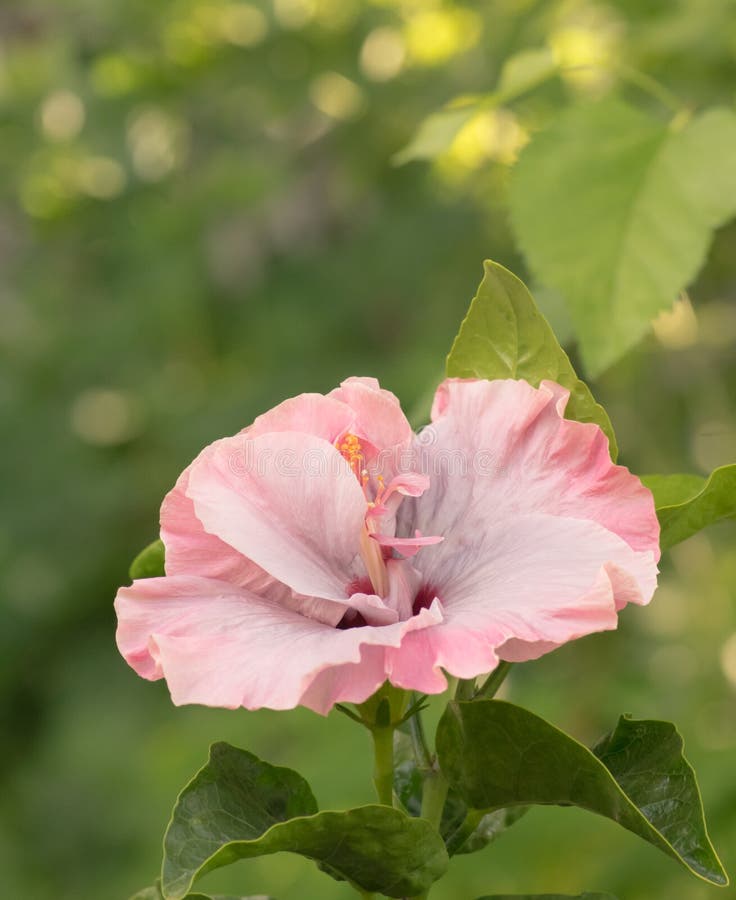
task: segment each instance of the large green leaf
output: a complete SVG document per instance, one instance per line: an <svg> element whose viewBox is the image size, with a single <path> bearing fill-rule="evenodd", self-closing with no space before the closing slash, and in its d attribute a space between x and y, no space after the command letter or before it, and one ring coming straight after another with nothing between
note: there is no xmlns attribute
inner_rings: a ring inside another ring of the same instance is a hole
<svg viewBox="0 0 736 900"><path fill-rule="evenodd" d="M595 376L614 362L647 332L650 322L659 312L670 307L681 290L692 281L704 259L714 229L736 215L736 116L727 109L713 109L676 128L614 98L572 108L525 148L513 173L510 197L512 223L520 245L538 279L565 296L575 326L586 371Z"/></svg>
<svg viewBox="0 0 736 900"><path fill-rule="evenodd" d="M621 719L616 728L591 751L538 716L504 701L451 702L441 720L437 732L437 751L442 771L469 807L486 812L519 804L575 805L610 818L668 854L704 880L719 885L727 884L727 877L707 835L701 800L694 773L682 754L682 739L671 723Z"/></svg>
<svg viewBox="0 0 736 900"><path fill-rule="evenodd" d="M330 871L368 891L377 891L393 898L423 893L446 870L448 859L442 840L429 823L385 806L368 806L341 812L319 812L307 783L294 771L271 766L249 753L219 742L211 748L209 761L180 794L164 839L162 890L167 900L178 900L186 895L195 879L209 871L240 860L283 851L294 852L328 865Z"/></svg>
<svg viewBox="0 0 736 900"><path fill-rule="evenodd" d="M715 469L707 480L699 476L686 474L645 476L641 480L653 493L661 529L660 544L663 550L682 541L711 524L723 519L736 518L736 463Z"/></svg>
<svg viewBox="0 0 736 900"><path fill-rule="evenodd" d="M161 576L165 575L165 548L163 543L159 538L142 549L132 562L129 570L129 574L132 580Z"/></svg>
<svg viewBox="0 0 736 900"><path fill-rule="evenodd" d="M484 277L462 323L447 360L447 374L452 377L505 378L525 379L535 386L545 379L557 382L571 391L566 413L571 419L598 424L608 436L612 459L616 458L617 448L612 426L606 412L594 399L589 389L577 376L567 355L560 346L550 326L539 310L524 283L504 267L492 261L485 261Z"/></svg>
<svg viewBox="0 0 736 900"><path fill-rule="evenodd" d="M410 161L432 159L448 149L463 127L476 115L484 110L489 110L509 102L540 85L556 73L557 66L549 47L523 50L507 60L502 70L497 88L494 92L488 94L457 98L438 111L431 114L421 122L409 143L392 158L395 165L402 165Z"/></svg>

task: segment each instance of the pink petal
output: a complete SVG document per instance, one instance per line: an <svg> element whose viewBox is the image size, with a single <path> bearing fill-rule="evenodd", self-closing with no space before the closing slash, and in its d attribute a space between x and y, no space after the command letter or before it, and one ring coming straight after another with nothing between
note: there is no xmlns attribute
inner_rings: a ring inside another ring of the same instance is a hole
<svg viewBox="0 0 736 900"><path fill-rule="evenodd" d="M659 526L651 493L624 467L611 463L606 436L597 425L566 420L562 416L570 392L551 382L544 382L538 390L523 381L502 380L496 381L449 379L440 385L435 398L428 440L420 441L424 462L435 487L433 497L446 491L454 502L444 503L440 518L432 516L431 528L417 520L416 526L427 532L445 534L463 520L466 507L486 505L495 519L530 512L540 512L595 521L624 539L635 550L650 551L659 559Z"/></svg>
<svg viewBox="0 0 736 900"><path fill-rule="evenodd" d="M413 603L421 584L421 574L407 560L389 559L386 563L389 588L386 603L397 611L400 620L409 620L413 614Z"/></svg>
<svg viewBox="0 0 736 900"><path fill-rule="evenodd" d="M323 439L296 432L280 432L256 436L242 435L217 442L209 454L200 457L191 468L187 495L193 500L195 513L206 529L299 594L338 600L345 600L347 584L357 575L355 566L366 508L365 498L358 482L347 463L333 446Z"/></svg>
<svg viewBox="0 0 736 900"><path fill-rule="evenodd" d="M182 472L174 487L164 498L160 512L161 536L165 546L165 565L167 575L189 574L228 581L274 599L284 598L291 594L290 590L278 582L262 569L235 549L214 535L207 532L195 514L193 501L186 496L191 465ZM212 449L207 446L196 462L209 455Z"/></svg>
<svg viewBox="0 0 736 900"><path fill-rule="evenodd" d="M377 392L382 392L392 399L396 405L400 405L399 400L390 392L381 388L377 378L370 376L350 376L341 383L340 387L335 389L330 393L340 397L343 390L348 391L352 385L360 385Z"/></svg>
<svg viewBox="0 0 736 900"><path fill-rule="evenodd" d="M464 549L438 562L429 551L416 562L427 584L433 585L442 605L445 622L439 627L406 637L399 653L393 654L392 682L401 685L412 678L412 672L440 666L457 677L471 678L495 667L496 657L521 660L534 657L568 641L597 631L613 629L617 624L617 609L624 601L647 603L656 588L656 567L652 552L639 553L597 523L539 514L501 521L481 531L464 532Z"/></svg>
<svg viewBox="0 0 736 900"><path fill-rule="evenodd" d="M402 411L398 399L390 392L380 388L376 379L358 378L350 378L343 382L340 387L332 391L328 396L347 404L353 412L355 417L354 423L350 426L350 431L367 443L377 452L386 451L391 448L399 448L410 445L413 435L412 429ZM395 469L396 461L392 461L385 470Z"/></svg>
<svg viewBox="0 0 736 900"><path fill-rule="evenodd" d="M395 550L405 558L413 557L418 551L424 547L434 545L444 540L443 536L423 536L418 532L414 538L400 538L388 535L372 534L369 536L381 546Z"/></svg>
<svg viewBox="0 0 736 900"><path fill-rule="evenodd" d="M446 620L441 627L408 636L395 660L392 678L398 684L411 678L411 670L427 671L432 661L461 678L493 668L500 647L504 658L528 658L574 638L616 626L616 610L628 602L648 603L657 584L658 526L651 495L625 468L612 465L601 429L561 419L568 393L555 384L534 389L524 382L446 381L436 393L431 430L417 441L433 486L419 498L405 501L399 511L399 534L417 529L446 537L442 545L425 549L415 564L441 601Z"/></svg>
<svg viewBox="0 0 736 900"><path fill-rule="evenodd" d="M255 419L252 425L242 431L252 437L271 432L290 431L302 432L319 437L332 443L350 428L355 418L355 413L349 406L335 398L314 393L307 393L288 399Z"/></svg>
<svg viewBox="0 0 736 900"><path fill-rule="evenodd" d="M363 390L371 391L378 394L391 403L400 409L400 402L396 396L391 392L385 389L381 388L377 378L366 376L351 376L341 382L340 386L332 390L329 395L338 399L342 402L350 404L352 399L356 396L362 396Z"/></svg>
<svg viewBox="0 0 736 900"><path fill-rule="evenodd" d="M346 663L324 669L317 674L302 696L299 704L325 716L335 704L348 702L360 703L369 698L386 681L386 647L367 644L360 647L360 657L358 662Z"/></svg>
<svg viewBox="0 0 736 900"><path fill-rule="evenodd" d="M346 608L351 609L360 614L368 625L375 626L393 624L399 620L399 616L395 608L385 602L378 595L358 592L352 594L346 602Z"/></svg>
<svg viewBox="0 0 736 900"><path fill-rule="evenodd" d="M481 633L470 630L463 623L455 624L448 622L407 634L398 650L387 650L387 664L390 682L396 686L429 694L442 693L448 687L444 672L460 678L470 678L493 670L499 661L494 647L502 640L492 628L486 627Z"/></svg>
<svg viewBox="0 0 736 900"><path fill-rule="evenodd" d="M431 482L428 475L418 472L402 472L394 477L386 487L384 495L384 503L393 493L397 492L402 495L415 497L419 496L429 488Z"/></svg>
<svg viewBox="0 0 736 900"><path fill-rule="evenodd" d="M121 653L138 674L152 680L165 676L174 704L197 703L210 706L285 709L304 704L323 714L338 700L361 702L386 678L385 649L398 646L404 636L413 629L429 627L441 620L436 607L409 621L385 626L339 630L309 619L237 587L209 579L179 576L140 580L118 592L115 605L118 616L117 642Z"/></svg>

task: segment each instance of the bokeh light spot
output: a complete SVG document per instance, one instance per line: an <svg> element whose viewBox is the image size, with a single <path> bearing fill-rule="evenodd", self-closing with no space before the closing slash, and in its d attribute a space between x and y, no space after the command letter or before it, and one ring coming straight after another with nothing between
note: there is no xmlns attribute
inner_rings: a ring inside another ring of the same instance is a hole
<svg viewBox="0 0 736 900"><path fill-rule="evenodd" d="M297 30L302 28L310 22L315 14L316 8L313 0L274 0L274 13L279 23L283 28Z"/></svg>
<svg viewBox="0 0 736 900"><path fill-rule="evenodd" d="M612 7L604 5L583 5L576 8L549 34L548 42L556 62L561 70L561 77L572 87L586 94L598 94L613 82L612 65L619 53L624 26L623 21Z"/></svg>
<svg viewBox="0 0 736 900"><path fill-rule="evenodd" d="M90 76L94 90L102 96L122 96L134 90L138 85L140 80L138 70L132 61L121 54L108 54L98 58L91 67Z"/></svg>
<svg viewBox="0 0 736 900"><path fill-rule="evenodd" d="M733 633L722 646L720 654L720 660L721 668L725 677L733 688L736 689L736 633Z"/></svg>
<svg viewBox="0 0 736 900"><path fill-rule="evenodd" d="M133 115L127 128L127 140L136 173L145 181L159 181L184 162L188 152L189 140L189 129L185 121L158 108L148 107Z"/></svg>
<svg viewBox="0 0 736 900"><path fill-rule="evenodd" d="M654 321L652 325L654 333L659 343L670 349L680 349L694 345L698 338L698 323L695 312L688 296L685 294L676 301L671 309L662 311Z"/></svg>
<svg viewBox="0 0 736 900"><path fill-rule="evenodd" d="M102 156L93 156L81 160L78 167L78 184L81 192L97 199L111 199L121 194L125 186L126 178L124 169L117 161L111 158Z"/></svg>
<svg viewBox="0 0 736 900"><path fill-rule="evenodd" d="M489 159L509 165L515 161L520 151L529 139L529 135L512 112L505 109L483 111L472 118L461 130L455 138L448 152L450 158L462 166L475 169Z"/></svg>
<svg viewBox="0 0 736 900"><path fill-rule="evenodd" d="M127 391L98 388L84 390L75 400L71 410L70 421L72 429L77 436L86 443L102 447L114 446L128 441L138 433L140 425L140 419L134 399Z"/></svg>
<svg viewBox="0 0 736 900"><path fill-rule="evenodd" d="M401 33L396 29L386 26L382 26L371 31L366 38L362 46L360 56L360 66L365 75L373 81L384 82L396 77L403 67L406 56L406 49Z"/></svg>
<svg viewBox="0 0 736 900"><path fill-rule="evenodd" d="M268 23L264 14L257 7L247 4L239 4L233 3L227 5L220 11L218 19L218 30L223 39L232 44L243 47L252 47L262 42L268 34Z"/></svg>
<svg viewBox="0 0 736 900"><path fill-rule="evenodd" d="M476 12L467 8L444 8L419 11L408 19L405 32L408 59L417 64L428 66L439 65L474 46L479 39L482 29L482 20Z"/></svg>
<svg viewBox="0 0 736 900"><path fill-rule="evenodd" d="M85 120L85 109L82 100L73 92L66 90L60 90L52 93L43 101L40 112L40 121L43 134L51 141L64 141L72 139L77 136L83 127Z"/></svg>
<svg viewBox="0 0 736 900"><path fill-rule="evenodd" d="M309 92L313 104L322 112L332 118L340 120L345 120L353 118L361 112L364 105L364 95L359 86L344 76L336 72L325 72L314 79L310 85Z"/></svg>

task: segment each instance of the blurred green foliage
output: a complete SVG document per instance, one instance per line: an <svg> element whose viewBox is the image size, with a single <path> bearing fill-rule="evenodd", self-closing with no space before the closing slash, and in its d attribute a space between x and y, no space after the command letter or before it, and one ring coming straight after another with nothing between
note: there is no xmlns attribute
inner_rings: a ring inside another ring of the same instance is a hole
<svg viewBox="0 0 736 900"><path fill-rule="evenodd" d="M368 737L345 717L172 708L164 686L136 678L115 652L112 598L135 552L155 537L159 499L202 445L238 429L280 399L305 390L326 390L349 374L376 374L410 408L425 401L488 256L526 276L510 236L506 213L508 170L528 136L572 102L630 88L579 72L466 124L447 151L430 164L391 165L422 119L457 94L489 91L510 55L547 44L567 63L583 65L604 56L648 72L689 106L734 105L736 5L732 0L622 0L616 3L508 0L479 4L416 0L308 0L93 3L88 0L31 0L0 7L0 409L5 517L0 528L0 862L4 895L46 900L122 898L152 881L159 863L159 840L179 786L204 762L209 740L226 739L271 761L295 767L311 781L323 809L371 799ZM677 720L702 786L714 838L730 871L736 871L736 613L734 524L725 522L675 548L664 562L661 590L650 608L626 611L619 632L590 638L515 671L507 687L515 699L588 741L610 729L621 711ZM653 336L595 384L617 430L622 462L641 472L707 471L736 460L736 228L721 230L691 295L658 321ZM453 874L433 890L438 900L500 892L610 890L627 900L672 896L688 900L719 896L610 824L571 810L535 810L485 853L455 861ZM252 860L211 878L212 890L270 893L282 900L348 895L297 857ZM560 299L548 293L544 306L563 339L567 333Z"/></svg>

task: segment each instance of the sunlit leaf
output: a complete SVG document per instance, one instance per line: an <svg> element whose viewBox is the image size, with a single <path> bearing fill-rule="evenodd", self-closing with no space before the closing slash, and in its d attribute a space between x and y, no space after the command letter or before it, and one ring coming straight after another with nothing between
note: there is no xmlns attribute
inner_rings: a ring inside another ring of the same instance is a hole
<svg viewBox="0 0 736 900"><path fill-rule="evenodd" d="M414 136L408 144L392 158L395 165L401 165L414 160L432 159L449 149L455 138L466 124L479 112L492 109L507 103L528 92L551 77L557 68L551 52L548 48L527 49L510 57L503 66L497 89L491 93L470 98L458 98L439 111L431 114L420 123Z"/></svg>
<svg viewBox="0 0 736 900"><path fill-rule="evenodd" d="M482 100L476 99L457 106L453 105L430 115L421 123L410 143L393 157L394 164L399 166L414 160L434 158L448 149L459 132L481 108Z"/></svg>
<svg viewBox="0 0 736 900"><path fill-rule="evenodd" d="M209 762L180 794L164 842L162 889L166 900L178 900L185 897L195 879L212 870L240 860L289 850L326 865L329 871L369 892L377 891L393 898L421 894L446 870L448 859L443 841L429 823L386 806L373 805L339 812L316 812L316 804L307 783L292 770L271 766L249 753L222 743L212 745Z"/></svg>
<svg viewBox="0 0 736 900"><path fill-rule="evenodd" d="M441 719L437 733L437 753L443 773L469 807L486 812L519 804L574 805L607 817L651 843L705 881L721 886L729 881L707 835L700 795L693 770L682 754L682 739L672 723L621 718L616 728L591 751L538 716L507 702L489 700L451 703Z"/></svg>
<svg viewBox="0 0 736 900"><path fill-rule="evenodd" d="M578 378L571 363L523 282L498 263L487 260L484 264L484 277L454 342L447 361L447 374L452 377L503 378L522 378L537 386L544 379L555 381L570 390L570 397L566 411L568 418L598 424L608 436L612 459L616 459L617 447L611 423L604 409L594 399L587 385Z"/></svg>
<svg viewBox="0 0 736 900"><path fill-rule="evenodd" d="M703 263L714 229L736 215L736 114L726 109L712 109L676 128L614 98L594 104L577 106L560 116L549 129L536 137L522 153L513 174L510 196L512 223L519 243L538 279L564 295L575 326L586 371L597 376L646 334L655 315L671 306L678 293L690 283Z"/></svg>
<svg viewBox="0 0 736 900"><path fill-rule="evenodd" d="M685 474L644 476L641 480L653 493L661 529L660 544L664 550L682 541L711 524L723 519L736 518L736 463L715 469L707 480L699 476Z"/></svg>
<svg viewBox="0 0 736 900"><path fill-rule="evenodd" d="M502 102L506 101L527 92L550 78L557 71L557 65L552 51L548 46L538 48L529 48L512 55L504 62L498 84L498 95Z"/></svg>

